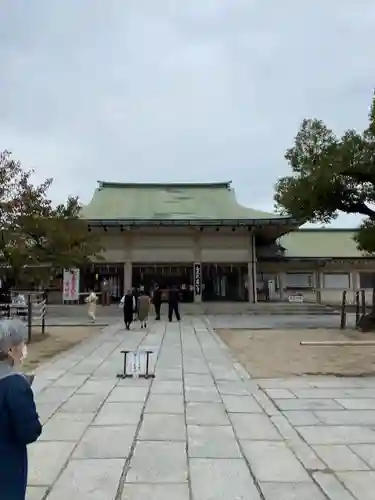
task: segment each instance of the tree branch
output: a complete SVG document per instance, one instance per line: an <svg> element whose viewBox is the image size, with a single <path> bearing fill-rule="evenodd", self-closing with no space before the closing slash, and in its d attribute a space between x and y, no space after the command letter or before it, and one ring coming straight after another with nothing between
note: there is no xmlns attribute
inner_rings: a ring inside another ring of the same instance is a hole
<svg viewBox="0 0 375 500"><path fill-rule="evenodd" d="M345 177L349 177L353 179L358 182L364 183L367 182L373 184L375 189L375 176L374 174L366 173L355 171L342 171L340 174Z"/></svg>
<svg viewBox="0 0 375 500"><path fill-rule="evenodd" d="M375 220L375 210L373 210L364 203L359 202L346 205L345 203L341 202L339 205L339 209L344 212L346 213L359 214L367 216L372 220Z"/></svg>

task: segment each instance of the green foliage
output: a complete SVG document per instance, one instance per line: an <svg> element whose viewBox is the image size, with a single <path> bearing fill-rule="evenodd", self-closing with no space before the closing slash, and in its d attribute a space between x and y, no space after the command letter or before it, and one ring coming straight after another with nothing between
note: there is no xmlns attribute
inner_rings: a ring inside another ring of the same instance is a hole
<svg viewBox="0 0 375 500"><path fill-rule="evenodd" d="M361 133L350 129L339 138L320 120L307 118L303 121L295 139L293 147L287 150L285 156L291 167L292 175L281 178L277 183L275 197L276 207L281 213L290 215L304 222L314 222L329 223L342 212L348 214L357 214L365 216L355 240L360 248L370 253L375 253L375 93L369 115L369 126Z"/></svg>
<svg viewBox="0 0 375 500"><path fill-rule="evenodd" d="M50 273L50 268L57 269L76 267L89 263L92 257L96 257L100 253L101 248L93 234L88 232L86 223L79 218L81 207L78 198L69 197L66 202L55 207L48 197L48 190L52 183L52 179L48 179L40 185L34 185L31 180L33 171L24 171L19 162L13 160L10 152L6 151L0 154L0 261L6 266L7 272L16 282L25 273L30 275L30 268L37 279L42 279ZM45 267L40 265L48 265L49 269Z"/></svg>

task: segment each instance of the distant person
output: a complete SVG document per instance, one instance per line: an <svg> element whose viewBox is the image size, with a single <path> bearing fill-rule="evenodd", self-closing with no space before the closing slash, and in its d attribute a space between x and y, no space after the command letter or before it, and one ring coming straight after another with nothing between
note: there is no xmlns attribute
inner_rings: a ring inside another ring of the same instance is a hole
<svg viewBox="0 0 375 500"><path fill-rule="evenodd" d="M106 306L110 305L110 296L109 283L107 279L105 278L104 278L101 284L101 289L102 305L104 306Z"/></svg>
<svg viewBox="0 0 375 500"><path fill-rule="evenodd" d="M125 323L126 330L130 330L131 323L133 322L133 315L136 308L136 303L135 298L131 290L128 290L121 300L121 304L123 305L124 323Z"/></svg>
<svg viewBox="0 0 375 500"><path fill-rule="evenodd" d="M180 298L179 296L179 292L178 287L174 286L169 290L168 297L168 316L169 322L172 322L173 314L174 313L176 317L177 321L180 321L179 303Z"/></svg>
<svg viewBox="0 0 375 500"><path fill-rule="evenodd" d="M134 314L137 315L138 313L138 301L139 293L136 287L134 287L132 288L132 292L134 299L135 306L134 310Z"/></svg>
<svg viewBox="0 0 375 500"><path fill-rule="evenodd" d="M31 380L20 372L20 368L27 355L27 348L25 342L27 335L27 327L18 319L0 321L0 455L1 459L0 474L0 498L4 500L25 500L28 470L27 453L27 445L37 440L41 433L42 427L36 409L33 393L30 386Z"/></svg>
<svg viewBox="0 0 375 500"><path fill-rule="evenodd" d="M154 290L152 299L154 306L156 318L154 319L159 320L160 320L160 315L162 299L161 296L161 291L158 285L156 285Z"/></svg>
<svg viewBox="0 0 375 500"><path fill-rule="evenodd" d="M95 323L96 321L96 313L97 301L98 299L96 294L93 289L89 289L89 293L88 297L86 297L85 301L88 305L88 315L92 322Z"/></svg>
<svg viewBox="0 0 375 500"><path fill-rule="evenodd" d="M146 295L144 291L140 291L140 294L138 300L138 319L140 323L141 328L147 328L147 323L149 314L150 304L150 299L148 295Z"/></svg>

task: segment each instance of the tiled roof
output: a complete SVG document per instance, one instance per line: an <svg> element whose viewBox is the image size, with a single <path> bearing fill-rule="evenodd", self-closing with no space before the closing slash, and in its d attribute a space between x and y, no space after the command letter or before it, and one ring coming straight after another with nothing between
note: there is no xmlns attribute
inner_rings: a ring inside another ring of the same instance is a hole
<svg viewBox="0 0 375 500"><path fill-rule="evenodd" d="M224 219L228 220L235 219L289 219L273 213L269 213L245 207L237 202L234 191L230 186L230 182L205 184L126 184L101 182L96 190L90 203L83 208L82 217L86 219L97 220L185 220Z"/></svg>
<svg viewBox="0 0 375 500"><path fill-rule="evenodd" d="M367 254L357 249L356 244L353 238L355 234L355 229L317 229L300 229L289 233L281 237L279 241L282 246L286 249L285 256L293 258L340 258L363 257Z"/></svg>

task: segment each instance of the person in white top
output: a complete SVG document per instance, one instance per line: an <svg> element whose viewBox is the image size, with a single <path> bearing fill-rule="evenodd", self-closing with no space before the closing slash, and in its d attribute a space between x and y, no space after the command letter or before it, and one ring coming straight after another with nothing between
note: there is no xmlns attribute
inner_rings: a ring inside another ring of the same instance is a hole
<svg viewBox="0 0 375 500"><path fill-rule="evenodd" d="M89 294L85 301L88 305L88 315L92 321L94 324L96 320L96 314L97 296L95 292L91 289L90 288L89 293Z"/></svg>

